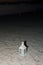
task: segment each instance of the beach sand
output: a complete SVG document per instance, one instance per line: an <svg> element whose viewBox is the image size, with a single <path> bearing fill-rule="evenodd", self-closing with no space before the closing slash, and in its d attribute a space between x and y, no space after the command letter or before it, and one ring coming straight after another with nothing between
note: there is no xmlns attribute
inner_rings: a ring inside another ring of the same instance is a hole
<svg viewBox="0 0 43 65"><path fill-rule="evenodd" d="M6 30L2 31L0 31L0 65L43 65L43 28L41 27L34 27L36 28L32 27L30 27L26 26L28 27L24 26L25 27L19 26L21 27L18 26L16 27L15 27L11 29L10 28ZM28 47L28 51L26 55L27 56L23 56L25 57L19 55L19 46L20 46L22 41L25 41L26 39Z"/></svg>

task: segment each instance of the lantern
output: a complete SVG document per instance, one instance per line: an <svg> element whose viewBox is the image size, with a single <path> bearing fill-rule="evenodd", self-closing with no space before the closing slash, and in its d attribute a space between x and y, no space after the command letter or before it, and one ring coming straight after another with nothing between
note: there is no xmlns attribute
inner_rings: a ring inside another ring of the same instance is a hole
<svg viewBox="0 0 43 65"><path fill-rule="evenodd" d="M25 56L26 52L26 45L25 47L24 42L22 42L20 47L19 48L19 53L21 56Z"/></svg>

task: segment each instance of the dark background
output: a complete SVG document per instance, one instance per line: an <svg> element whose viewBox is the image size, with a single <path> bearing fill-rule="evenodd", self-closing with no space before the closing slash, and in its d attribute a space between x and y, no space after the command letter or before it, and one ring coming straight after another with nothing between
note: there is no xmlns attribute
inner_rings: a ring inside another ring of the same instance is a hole
<svg viewBox="0 0 43 65"><path fill-rule="evenodd" d="M30 3L31 2L42 2L43 0L0 0L0 2L12 2L10 3L15 2L19 2L22 1L20 2L24 1L25 3L25 1Z"/></svg>
<svg viewBox="0 0 43 65"><path fill-rule="evenodd" d="M0 0L0 29L8 28L11 27L11 28L14 28L15 26L32 26L32 27L40 27L40 26L43 27L43 3L42 0L41 1L33 1L33 0L30 1L22 1L20 2L20 1L15 2L14 0L8 0L8 1L6 1L4 0L4 3L3 0ZM24 6L23 4L25 4ZM23 10L25 8L25 10ZM28 9L28 8L30 8ZM17 7L18 6L18 7ZM26 7L26 8L25 7ZM17 10L18 10L18 11Z"/></svg>

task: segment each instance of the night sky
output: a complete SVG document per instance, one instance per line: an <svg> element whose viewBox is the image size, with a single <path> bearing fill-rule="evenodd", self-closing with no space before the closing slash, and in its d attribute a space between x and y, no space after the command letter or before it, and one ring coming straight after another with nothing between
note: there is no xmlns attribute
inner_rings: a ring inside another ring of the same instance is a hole
<svg viewBox="0 0 43 65"><path fill-rule="evenodd" d="M9 28L9 27L14 27L14 26L25 26L26 25L26 26L36 26L37 27L37 26L43 26L43 2L40 3L35 3L35 4L34 3L32 4L31 3L26 3L26 2L25 3L20 3L19 4L17 3L15 4L13 3L13 4L9 4L7 3L7 4L2 4L0 3L0 28L6 28L7 27ZM8 1L11 1L11 0ZM12 1L13 1L13 0Z"/></svg>
<svg viewBox="0 0 43 65"><path fill-rule="evenodd" d="M34 2L38 1L38 2L43 0L0 0L0 2L14 2L23 1Z"/></svg>

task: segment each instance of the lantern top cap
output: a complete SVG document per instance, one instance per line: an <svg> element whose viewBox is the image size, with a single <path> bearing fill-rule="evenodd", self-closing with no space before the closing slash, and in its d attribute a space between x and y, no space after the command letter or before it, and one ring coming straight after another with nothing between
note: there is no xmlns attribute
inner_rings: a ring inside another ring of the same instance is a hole
<svg viewBox="0 0 43 65"><path fill-rule="evenodd" d="M24 43L23 41L21 45L22 45L23 47Z"/></svg>
<svg viewBox="0 0 43 65"><path fill-rule="evenodd" d="M20 45L19 49L26 49L26 45L25 47L24 42L22 42L21 47Z"/></svg>

